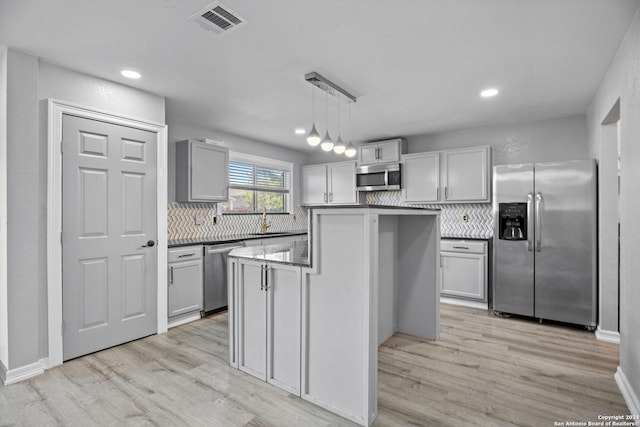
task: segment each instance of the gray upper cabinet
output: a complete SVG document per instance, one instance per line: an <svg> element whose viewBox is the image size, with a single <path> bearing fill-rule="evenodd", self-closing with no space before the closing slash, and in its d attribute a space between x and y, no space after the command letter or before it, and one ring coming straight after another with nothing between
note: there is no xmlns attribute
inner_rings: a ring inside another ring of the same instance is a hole
<svg viewBox="0 0 640 427"><path fill-rule="evenodd" d="M357 203L357 195L355 179L355 170L356 166L355 162L338 162L332 163L303 166L301 171L302 205L322 205L326 204L345 205Z"/></svg>
<svg viewBox="0 0 640 427"><path fill-rule="evenodd" d="M425 153L411 154L403 156L402 183L404 202L438 202L440 198L440 185L439 181L440 175L440 155L437 151L430 153Z"/></svg>
<svg viewBox="0 0 640 427"><path fill-rule="evenodd" d="M447 151L441 152L441 162L442 184L444 187L444 202L490 202L490 176L491 172L490 163L490 151L488 146L482 146L456 150Z"/></svg>
<svg viewBox="0 0 640 427"><path fill-rule="evenodd" d="M366 143L359 147L359 159L358 163L362 165L379 163L400 162L401 154L405 152L406 148L406 141L399 138L390 140Z"/></svg>
<svg viewBox="0 0 640 427"><path fill-rule="evenodd" d="M176 201L183 202L216 202L228 200L228 169L229 153L226 147L190 140L176 142Z"/></svg>
<svg viewBox="0 0 640 427"><path fill-rule="evenodd" d="M491 170L489 145L461 149L403 155L403 198L404 202L425 203L487 203L491 201L490 192Z"/></svg>

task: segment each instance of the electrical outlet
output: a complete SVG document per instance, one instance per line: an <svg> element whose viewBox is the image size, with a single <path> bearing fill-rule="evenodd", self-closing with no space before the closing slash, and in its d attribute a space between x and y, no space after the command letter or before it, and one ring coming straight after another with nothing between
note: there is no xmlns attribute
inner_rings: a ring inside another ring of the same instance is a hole
<svg viewBox="0 0 640 427"><path fill-rule="evenodd" d="M296 219L297 219L295 213L293 216L293 220L295 223Z"/></svg>
<svg viewBox="0 0 640 427"><path fill-rule="evenodd" d="M216 225L217 223L217 216L213 216L213 225Z"/></svg>
<svg viewBox="0 0 640 427"><path fill-rule="evenodd" d="M465 212L462 216L462 219L463 223L468 223L469 219L469 215L466 213Z"/></svg>

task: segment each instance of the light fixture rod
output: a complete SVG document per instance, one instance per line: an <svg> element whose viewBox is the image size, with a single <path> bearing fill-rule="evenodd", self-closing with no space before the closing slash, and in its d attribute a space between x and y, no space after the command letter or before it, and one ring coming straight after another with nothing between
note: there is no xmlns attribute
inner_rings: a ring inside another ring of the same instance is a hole
<svg viewBox="0 0 640 427"><path fill-rule="evenodd" d="M312 72L305 75L305 80L313 85L330 94L339 98L341 93L349 102L356 102L356 97L352 95L348 92L329 80L325 78L316 72Z"/></svg>

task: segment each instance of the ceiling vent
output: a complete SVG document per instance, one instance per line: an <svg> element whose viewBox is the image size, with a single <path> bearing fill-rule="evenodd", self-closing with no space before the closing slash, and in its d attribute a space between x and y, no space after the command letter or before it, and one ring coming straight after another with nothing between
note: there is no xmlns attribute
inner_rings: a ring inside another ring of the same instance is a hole
<svg viewBox="0 0 640 427"><path fill-rule="evenodd" d="M200 24L205 29L213 32L216 34L222 34L230 32L244 25L247 21L227 6L217 1L210 4L193 15L188 18Z"/></svg>

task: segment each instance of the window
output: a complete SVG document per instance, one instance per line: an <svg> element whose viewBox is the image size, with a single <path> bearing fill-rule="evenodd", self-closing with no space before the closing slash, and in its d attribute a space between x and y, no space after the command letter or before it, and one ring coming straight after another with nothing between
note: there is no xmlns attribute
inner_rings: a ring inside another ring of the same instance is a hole
<svg viewBox="0 0 640 427"><path fill-rule="evenodd" d="M230 152L229 163L229 201L217 204L220 213L262 213L264 208L270 213L288 213L290 209L290 188L292 164L288 162L284 162L260 157Z"/></svg>

